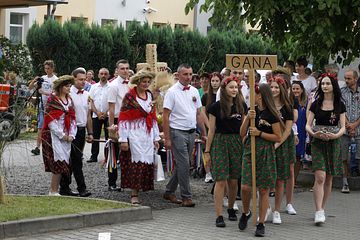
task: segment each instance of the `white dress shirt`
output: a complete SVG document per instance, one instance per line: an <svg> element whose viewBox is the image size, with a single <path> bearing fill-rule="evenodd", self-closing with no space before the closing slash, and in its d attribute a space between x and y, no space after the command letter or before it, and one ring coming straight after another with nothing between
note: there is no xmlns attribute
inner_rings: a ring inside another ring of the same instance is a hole
<svg viewBox="0 0 360 240"><path fill-rule="evenodd" d="M179 82L177 82L168 90L165 96L163 107L171 110L171 112L169 120L170 124L170 128L181 130L188 130L196 128L196 122L197 109L203 107L201 102L199 93L197 89L191 86L189 90L183 90L184 86Z"/></svg>
<svg viewBox="0 0 360 240"><path fill-rule="evenodd" d="M70 93L70 95L73 101L76 117L77 126L80 127L85 127L87 123L87 115L90 108L89 107L89 93L86 91L82 89L80 91L84 91L82 93L78 93L79 89L78 90L75 86L71 86Z"/></svg>
<svg viewBox="0 0 360 240"><path fill-rule="evenodd" d="M91 99L93 100L96 110L102 112L108 112L109 107L108 103L109 83L104 84L106 85L101 85L100 82L99 82L91 86L91 88L89 94ZM96 118L97 117L96 113L92 113L92 118Z"/></svg>
<svg viewBox="0 0 360 240"><path fill-rule="evenodd" d="M117 78L110 83L109 84L108 99L108 103L115 103L115 105L114 118L118 118L123 99L125 95L129 90L129 88L128 84L122 83L126 80L118 76Z"/></svg>

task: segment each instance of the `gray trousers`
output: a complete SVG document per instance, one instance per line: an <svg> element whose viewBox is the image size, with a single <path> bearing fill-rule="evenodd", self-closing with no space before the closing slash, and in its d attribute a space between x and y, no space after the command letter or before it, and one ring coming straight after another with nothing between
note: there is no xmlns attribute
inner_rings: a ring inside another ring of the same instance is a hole
<svg viewBox="0 0 360 240"><path fill-rule="evenodd" d="M174 156L175 164L173 174L170 179L166 187L166 194L175 194L178 185L180 185L180 194L183 199L191 198L192 196L190 188L189 172L190 170L190 158L192 155L192 151L194 146L195 138L195 132L191 133L188 133L184 131L174 129L170 129L170 133L172 148L172 152Z"/></svg>

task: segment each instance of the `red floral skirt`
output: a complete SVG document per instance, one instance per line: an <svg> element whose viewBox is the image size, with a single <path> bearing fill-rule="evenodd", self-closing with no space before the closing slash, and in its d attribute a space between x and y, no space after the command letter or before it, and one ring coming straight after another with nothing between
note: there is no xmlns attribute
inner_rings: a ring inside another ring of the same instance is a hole
<svg viewBox="0 0 360 240"><path fill-rule="evenodd" d="M121 176L121 188L127 188L145 191L154 190L154 165L152 164L140 163L142 162L135 163L131 161L131 156L130 151L122 151L120 154Z"/></svg>
<svg viewBox="0 0 360 240"><path fill-rule="evenodd" d="M70 172L70 168L68 164L64 161L54 161L53 151L50 130L42 130L42 150L43 160L46 172L51 172L55 174L69 174Z"/></svg>

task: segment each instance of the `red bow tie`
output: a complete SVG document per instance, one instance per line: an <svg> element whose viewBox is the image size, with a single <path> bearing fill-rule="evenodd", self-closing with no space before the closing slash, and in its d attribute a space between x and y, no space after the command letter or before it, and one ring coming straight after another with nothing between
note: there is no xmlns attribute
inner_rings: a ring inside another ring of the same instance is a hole
<svg viewBox="0 0 360 240"><path fill-rule="evenodd" d="M186 86L184 86L183 89L183 91L189 90L190 89L190 85Z"/></svg>
<svg viewBox="0 0 360 240"><path fill-rule="evenodd" d="M78 90L77 94L83 94L84 90Z"/></svg>
<svg viewBox="0 0 360 240"><path fill-rule="evenodd" d="M125 80L121 83L124 84L128 84L129 80Z"/></svg>

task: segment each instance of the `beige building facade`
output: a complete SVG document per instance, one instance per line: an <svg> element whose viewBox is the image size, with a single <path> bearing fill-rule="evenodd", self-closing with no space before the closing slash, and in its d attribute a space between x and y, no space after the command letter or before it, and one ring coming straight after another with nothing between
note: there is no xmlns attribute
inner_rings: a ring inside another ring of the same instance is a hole
<svg viewBox="0 0 360 240"><path fill-rule="evenodd" d="M191 11L187 16L185 13L185 7L188 0L42 0L29 0L26 2L43 3L43 6L34 6L30 5L23 7L19 7L13 8L0 5L0 35L3 35L15 42L26 42L26 36L29 29L35 22L41 24L44 22L48 14L53 12L53 18L57 21L62 24L66 21L84 21L89 24L95 23L101 25L110 24L127 26L128 23L135 20L141 23L147 23L154 27L168 25L174 29L179 28L190 30L198 29L200 25L204 28L201 32L206 35L209 16L199 17L202 14L195 10ZM49 9L48 3L59 2L59 4L53 5ZM12 0L14 3L18 0Z"/></svg>

